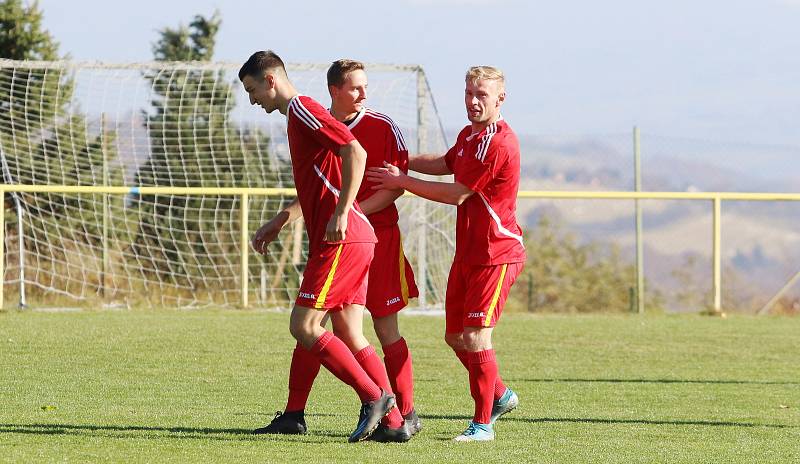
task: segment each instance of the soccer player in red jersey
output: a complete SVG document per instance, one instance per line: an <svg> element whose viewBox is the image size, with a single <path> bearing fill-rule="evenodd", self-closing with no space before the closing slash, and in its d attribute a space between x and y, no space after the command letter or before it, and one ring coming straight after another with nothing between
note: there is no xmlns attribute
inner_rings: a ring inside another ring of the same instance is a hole
<svg viewBox="0 0 800 464"><path fill-rule="evenodd" d="M371 348L362 331L363 306L366 301L368 271L377 241L372 227L355 200L365 169L366 153L347 128L316 101L298 93L288 78L283 61L273 51L260 51L253 54L240 68L239 77L249 95L251 104L260 106L268 113L278 110L287 117L287 131L297 196L309 239L309 256L300 290L290 317L290 332L297 342L333 374L355 390L362 403L357 426L349 438L350 442L364 440L374 432L383 417L394 407L396 398L381 389L352 354ZM326 314L330 315L336 334L326 331L321 324ZM290 213L282 211L272 221L286 221Z"/></svg>
<svg viewBox="0 0 800 464"><path fill-rule="evenodd" d="M402 190L374 190L372 182L362 181L356 200L374 228L378 241L369 275L366 305L371 314L375 330L384 352L385 369L374 350L360 351L354 354L364 368L374 378L390 380L387 384L378 383L384 390L396 393L398 409L393 409L369 439L379 441L406 441L422 427L413 405L413 377L411 356L405 340L400 334L397 313L408 304L409 299L418 296L412 268L404 256L398 223L398 213L394 201L402 194ZM397 166L406 173L408 164L408 152L400 130L388 116L364 107L368 83L363 63L351 60L337 60L330 67L327 74L328 87L331 98L330 111L334 118L344 123L367 152L366 167L382 167L384 162ZM288 434L305 433L307 429L304 417L304 409L311 389L320 367L319 361L300 345L293 352L289 378L289 396L284 412L277 414L271 423L262 429L263 433ZM254 239L254 247L259 250L269 243L288 222L274 222L270 221L257 232ZM296 200L286 208L291 219L299 218L299 207Z"/></svg>
<svg viewBox="0 0 800 464"><path fill-rule="evenodd" d="M466 76L465 101L469 124L459 133L455 145L444 155L421 155L410 158L410 170L435 175L454 174L454 182L434 182L409 177L393 166L369 169L366 177L385 189L405 189L427 199L457 206L456 252L448 279L446 298L446 341L469 372L470 391L475 403L474 416L464 433L455 438L458 442L494 440L493 424L498 418L518 406L517 395L504 385L499 375L491 338L493 328L499 319L510 289L523 267L525 255L521 229L516 221L516 202L520 173L520 152L517 137L499 112L505 99L504 76L500 70L486 66L469 68Z"/></svg>

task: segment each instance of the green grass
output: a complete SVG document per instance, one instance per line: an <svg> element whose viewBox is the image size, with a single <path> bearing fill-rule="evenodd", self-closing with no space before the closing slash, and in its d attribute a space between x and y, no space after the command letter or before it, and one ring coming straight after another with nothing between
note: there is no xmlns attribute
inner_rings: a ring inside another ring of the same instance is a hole
<svg viewBox="0 0 800 464"><path fill-rule="evenodd" d="M473 409L465 371L443 343L444 318L419 316L400 319L415 360L416 401L425 429L408 444L345 443L355 423L358 407L355 394L324 371L318 379L307 410L310 434L298 437L254 437L248 431L268 422L284 404L287 370L293 344L287 331L287 314L239 311L145 311L50 313L0 312L0 462L108 461L125 462L459 462L644 462L799 462L800 447L800 318L710 318L698 316L554 316L504 315L494 337L503 377L520 394L521 407L498 422L494 443L456 444L450 440L464 429Z"/></svg>

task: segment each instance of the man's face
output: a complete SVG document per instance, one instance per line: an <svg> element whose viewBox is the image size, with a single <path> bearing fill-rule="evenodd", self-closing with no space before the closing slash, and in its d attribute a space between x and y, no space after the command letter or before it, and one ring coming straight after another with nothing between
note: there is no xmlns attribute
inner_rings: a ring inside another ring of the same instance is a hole
<svg viewBox="0 0 800 464"><path fill-rule="evenodd" d="M499 81L495 80L482 80L472 81L468 80L466 83L465 94L465 102L468 120L474 123L486 123L493 120L499 115L501 106L505 98L505 93L501 88Z"/></svg>
<svg viewBox="0 0 800 464"><path fill-rule="evenodd" d="M265 73L263 80L247 74L242 81L245 90L247 91L251 105L260 105L268 114L278 108L276 101L276 91L274 85L274 76Z"/></svg>
<svg viewBox="0 0 800 464"><path fill-rule="evenodd" d="M356 70L348 73L341 87L330 86L330 90L332 101L332 109L338 112L346 114L356 113L362 110L367 96L367 87L368 85L366 73L362 70Z"/></svg>

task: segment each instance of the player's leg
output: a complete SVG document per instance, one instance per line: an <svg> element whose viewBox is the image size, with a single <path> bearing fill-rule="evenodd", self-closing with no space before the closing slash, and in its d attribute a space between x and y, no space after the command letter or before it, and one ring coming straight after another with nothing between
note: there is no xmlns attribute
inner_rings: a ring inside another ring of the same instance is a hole
<svg viewBox="0 0 800 464"><path fill-rule="evenodd" d="M322 365L338 378L354 388L362 402L362 407L357 428L350 437L350 441L358 441L367 438L377 426L380 420L394 406L394 397L382 391L356 360L348 346L341 339L319 326L324 312L335 312L352 303L363 304L366 298L367 276L374 249L373 243L350 243L352 244L324 245L309 258L300 291L290 319L290 332L302 346L318 358Z"/></svg>
<svg viewBox="0 0 800 464"><path fill-rule="evenodd" d="M464 339L464 324L467 302L476 303L467 297L469 283L467 282L469 267L453 262L448 279L446 298L446 325L445 340L465 369L469 372L469 356ZM496 382L505 389L499 376Z"/></svg>
<svg viewBox="0 0 800 464"><path fill-rule="evenodd" d="M374 348L363 335L363 306L352 304L346 306L340 311L331 314L334 333L346 344L353 354L356 360L367 374L380 388L389 393L393 392L385 369ZM391 441L407 441L410 437L403 428L403 419L397 408L392 408L382 422L384 426L394 432ZM388 435L382 432L381 436Z"/></svg>
<svg viewBox="0 0 800 464"><path fill-rule="evenodd" d="M377 242L373 262L377 264L370 267L370 275L367 296L367 308L372 316L373 326L384 353L384 362L390 383L397 400L398 408L413 435L421 429L421 423L414 409L413 394L413 375L412 358L408 346L399 329L398 312L407 306L410 299L418 296L419 292L417 288L413 271L404 254L399 226L395 226L376 229Z"/></svg>
<svg viewBox="0 0 800 464"><path fill-rule="evenodd" d="M289 391L286 405L283 411L278 411L272 421L266 426L254 430L253 434L304 434L308 431L304 413L306 404L315 379L319 372L321 364L318 358L298 342L291 358L288 386ZM327 313L320 324L324 327L329 317Z"/></svg>
<svg viewBox="0 0 800 464"><path fill-rule="evenodd" d="M494 386L498 372L498 368L491 342L492 327L465 327L463 334L464 345L468 356L469 366L470 391L475 403L473 422L483 424L490 424L491 411L494 398Z"/></svg>
<svg viewBox="0 0 800 464"><path fill-rule="evenodd" d="M396 397L399 411L408 429L412 436L422 430L422 423L414 407L413 363L411 354L405 339L400 335L398 316L396 312L382 317L373 317L373 326L381 344L384 355L384 362L391 386Z"/></svg>
<svg viewBox="0 0 800 464"><path fill-rule="evenodd" d="M304 434L308 430L304 418L304 405L298 409L292 408L292 391L299 387L298 375L304 375L310 378L305 380L308 384L308 391L319 370L320 361L318 356L314 354L307 348L326 331L321 325L325 314L319 311L311 311L302 313L302 317L293 311L290 320L290 331L297 341L295 349L293 353L289 384L290 394L290 399L287 403L287 408L283 413L278 412L273 420L266 426L254 430L253 434Z"/></svg>
<svg viewBox="0 0 800 464"><path fill-rule="evenodd" d="M379 424L381 418L385 416L394 405L394 397L385 392L374 382L357 361L346 344L332 333L325 330L319 325L321 312L312 308L295 306L290 317L290 331L297 341L319 359L320 363L336 377L354 389L362 403L358 424L348 440L352 442L368 438Z"/></svg>
<svg viewBox="0 0 800 464"><path fill-rule="evenodd" d="M321 365L317 357L298 343L294 350L290 366L289 381L289 392L285 412L304 411L311 389L320 369ZM320 325L324 327L330 317L327 312Z"/></svg>
<svg viewBox="0 0 800 464"><path fill-rule="evenodd" d="M464 323L464 316L466 302L471 300L466 299L467 287L465 280L468 267L453 262L448 279L448 284L446 296L446 326L445 341L453 350L457 358L469 373L470 367L469 356L463 339ZM493 396L498 399L504 394L506 387L498 374Z"/></svg>
<svg viewBox="0 0 800 464"><path fill-rule="evenodd" d="M494 440L493 422L503 413L510 411L516 404L493 418L493 413L496 405L495 390L499 370L492 344L492 329L499 319L510 289L522 269L522 263L493 266L480 266L470 267L466 272L466 279L465 306L463 322L462 342L466 353L470 379L470 388L475 404L473 420L467 430L456 439L461 441Z"/></svg>

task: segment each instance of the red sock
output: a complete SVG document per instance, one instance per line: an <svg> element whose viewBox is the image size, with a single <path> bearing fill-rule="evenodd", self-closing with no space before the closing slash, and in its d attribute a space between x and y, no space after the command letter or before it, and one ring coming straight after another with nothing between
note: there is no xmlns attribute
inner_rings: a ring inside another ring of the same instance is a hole
<svg viewBox="0 0 800 464"><path fill-rule="evenodd" d="M505 392L506 388L507 388L498 372L496 379L496 382L494 387L493 400L499 400ZM469 361L468 352L464 351L454 351L456 355L463 365L469 372Z"/></svg>
<svg viewBox="0 0 800 464"><path fill-rule="evenodd" d="M469 352L469 372L470 388L471 394L475 402L475 410L473 421L487 425L490 421L492 408L494 397L494 388L496 381L498 369L493 349L476 352Z"/></svg>
<svg viewBox="0 0 800 464"><path fill-rule="evenodd" d="M388 393L392 392L385 368L372 345L369 345L353 355L355 359L374 382L381 388ZM389 427L394 428L400 428L403 424L403 419L397 407L391 409L388 415L384 418L383 423Z"/></svg>
<svg viewBox="0 0 800 464"><path fill-rule="evenodd" d="M304 410L312 387L315 379L320 369L320 360L313 354L304 348L298 343L294 349L290 367L289 380L289 393L286 406L285 411L299 411Z"/></svg>
<svg viewBox="0 0 800 464"><path fill-rule="evenodd" d="M362 402L373 401L381 397L381 390L370 378L356 360L345 344L331 332L325 331L323 335L319 337L309 351L319 358L320 362L335 376L355 390Z"/></svg>
<svg viewBox="0 0 800 464"><path fill-rule="evenodd" d="M503 382L500 376L499 372L498 372L495 384L494 391L494 400L498 400L502 397L508 387L503 383Z"/></svg>
<svg viewBox="0 0 800 464"><path fill-rule="evenodd" d="M388 376L394 392L396 396L397 404L401 414L405 416L411 412L414 408L413 389L414 391L412 359L404 338L400 338L398 341L390 345L382 347L384 354L384 360Z"/></svg>

